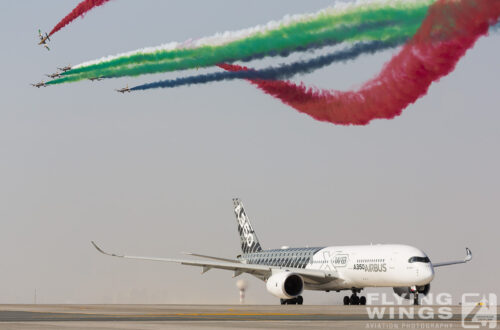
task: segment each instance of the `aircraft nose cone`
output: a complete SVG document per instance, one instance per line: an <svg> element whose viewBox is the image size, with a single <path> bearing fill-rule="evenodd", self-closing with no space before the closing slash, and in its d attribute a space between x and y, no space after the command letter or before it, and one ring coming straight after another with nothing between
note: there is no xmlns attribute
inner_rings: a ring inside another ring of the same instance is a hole
<svg viewBox="0 0 500 330"><path fill-rule="evenodd" d="M432 266L430 265L428 266L422 268L424 269L421 269L420 274L421 280L426 283L429 283L433 280L434 276L434 271Z"/></svg>

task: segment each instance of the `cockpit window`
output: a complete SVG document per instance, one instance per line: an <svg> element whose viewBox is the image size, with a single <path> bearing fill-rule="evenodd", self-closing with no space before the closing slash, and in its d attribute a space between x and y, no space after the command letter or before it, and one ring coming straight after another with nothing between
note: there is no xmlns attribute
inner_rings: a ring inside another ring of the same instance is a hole
<svg viewBox="0 0 500 330"><path fill-rule="evenodd" d="M430 259L427 257L423 257L413 256L415 257L411 257L408 261L410 263L418 262L423 263L430 263Z"/></svg>

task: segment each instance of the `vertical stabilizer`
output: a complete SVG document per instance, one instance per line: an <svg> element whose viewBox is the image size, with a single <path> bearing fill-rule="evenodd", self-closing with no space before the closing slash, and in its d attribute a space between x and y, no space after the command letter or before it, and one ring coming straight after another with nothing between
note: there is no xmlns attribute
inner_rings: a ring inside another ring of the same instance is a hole
<svg viewBox="0 0 500 330"><path fill-rule="evenodd" d="M238 231L240 236L241 244L241 249L244 254L258 252L262 251L261 246L255 233L245 212L243 205L239 199L233 199L234 209L238 225Z"/></svg>

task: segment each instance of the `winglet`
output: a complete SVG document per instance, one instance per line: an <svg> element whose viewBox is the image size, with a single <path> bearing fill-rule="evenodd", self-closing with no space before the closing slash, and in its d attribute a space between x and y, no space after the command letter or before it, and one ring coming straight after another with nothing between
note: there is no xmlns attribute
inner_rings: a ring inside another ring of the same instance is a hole
<svg viewBox="0 0 500 330"><path fill-rule="evenodd" d="M103 250L93 241L91 241L92 245L94 246L97 251L105 255L116 257L123 257L121 258L125 257L123 255L119 255L110 253L108 253Z"/></svg>
<svg viewBox="0 0 500 330"><path fill-rule="evenodd" d="M466 262L470 261L471 259L472 261L472 253L470 249L466 247L466 256L464 260Z"/></svg>

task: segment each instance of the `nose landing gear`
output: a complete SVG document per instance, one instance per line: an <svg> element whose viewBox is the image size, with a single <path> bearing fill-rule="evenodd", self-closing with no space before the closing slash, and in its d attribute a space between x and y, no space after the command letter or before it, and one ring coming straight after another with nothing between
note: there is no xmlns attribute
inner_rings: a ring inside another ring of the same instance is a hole
<svg viewBox="0 0 500 330"><path fill-rule="evenodd" d="M411 287L411 290L413 294L414 298L414 300L413 305L418 306L419 304L419 292L417 288L415 287Z"/></svg>

